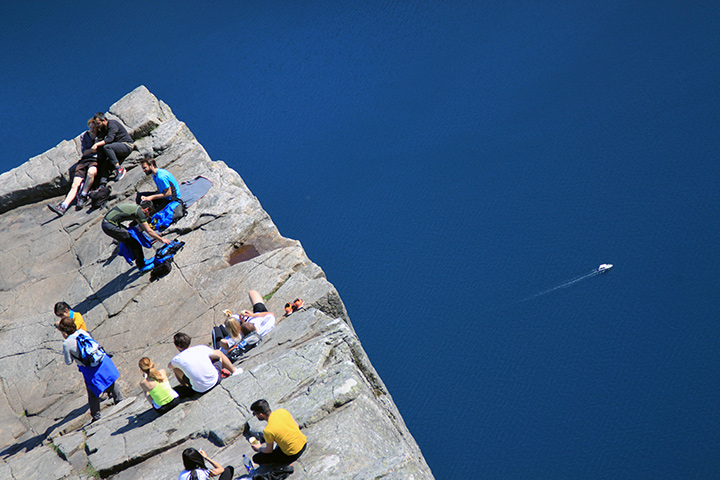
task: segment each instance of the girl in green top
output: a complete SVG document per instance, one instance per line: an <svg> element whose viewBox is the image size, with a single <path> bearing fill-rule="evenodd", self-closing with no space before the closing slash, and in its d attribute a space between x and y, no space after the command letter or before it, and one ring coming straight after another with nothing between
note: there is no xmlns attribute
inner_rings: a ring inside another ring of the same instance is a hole
<svg viewBox="0 0 720 480"><path fill-rule="evenodd" d="M144 379L139 384L142 389L145 393L148 401L160 415L170 410L179 404L179 395L170 385L165 369L156 370L154 363L147 357L142 357L137 364L142 371Z"/></svg>

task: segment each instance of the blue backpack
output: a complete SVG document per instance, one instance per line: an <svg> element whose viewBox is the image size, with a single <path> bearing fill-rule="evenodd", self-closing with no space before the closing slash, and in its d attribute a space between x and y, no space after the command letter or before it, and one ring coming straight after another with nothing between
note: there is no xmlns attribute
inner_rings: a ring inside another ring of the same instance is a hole
<svg viewBox="0 0 720 480"><path fill-rule="evenodd" d="M101 362L106 354L104 350L93 338L86 334L79 334L76 339L78 351L80 356L79 360L87 367L97 367Z"/></svg>

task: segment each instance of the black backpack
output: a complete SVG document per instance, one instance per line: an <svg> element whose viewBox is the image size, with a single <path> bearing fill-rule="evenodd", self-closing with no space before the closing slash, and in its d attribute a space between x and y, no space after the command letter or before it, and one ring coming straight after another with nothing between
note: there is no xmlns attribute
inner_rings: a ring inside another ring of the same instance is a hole
<svg viewBox="0 0 720 480"><path fill-rule="evenodd" d="M91 201L91 205L92 209L97 209L103 207L110 198L111 194L111 186L104 184L92 191L88 195Z"/></svg>
<svg viewBox="0 0 720 480"><path fill-rule="evenodd" d="M283 480L289 477L294 471L294 467L290 465L285 466L281 466L275 465L271 470L258 473L252 476L253 480Z"/></svg>

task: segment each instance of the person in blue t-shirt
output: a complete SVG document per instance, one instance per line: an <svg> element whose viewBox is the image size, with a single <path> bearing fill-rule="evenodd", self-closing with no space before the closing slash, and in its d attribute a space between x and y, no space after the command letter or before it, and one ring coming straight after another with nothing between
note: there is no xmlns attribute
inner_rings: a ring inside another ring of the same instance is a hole
<svg viewBox="0 0 720 480"><path fill-rule="evenodd" d="M172 174L167 170L158 168L154 159L146 157L140 161L140 165L143 171L146 175L151 175L158 191L154 193L141 193L139 196L139 201L152 201L156 211L160 211L166 207L170 202L175 201L180 202L173 212L173 222L181 218L184 214L184 205L181 199L181 194L179 184Z"/></svg>

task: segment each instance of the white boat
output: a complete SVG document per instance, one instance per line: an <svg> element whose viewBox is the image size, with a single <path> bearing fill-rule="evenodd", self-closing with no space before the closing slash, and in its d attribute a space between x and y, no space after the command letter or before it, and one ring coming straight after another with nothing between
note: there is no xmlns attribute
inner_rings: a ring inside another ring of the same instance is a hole
<svg viewBox="0 0 720 480"><path fill-rule="evenodd" d="M598 268L598 272L601 273L605 272L613 268L613 265L611 264L600 264Z"/></svg>

